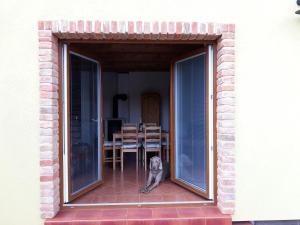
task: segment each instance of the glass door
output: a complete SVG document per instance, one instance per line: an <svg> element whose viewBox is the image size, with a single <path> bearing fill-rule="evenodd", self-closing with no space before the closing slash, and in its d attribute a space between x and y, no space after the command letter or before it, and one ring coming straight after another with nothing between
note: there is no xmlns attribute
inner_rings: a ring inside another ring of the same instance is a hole
<svg viewBox="0 0 300 225"><path fill-rule="evenodd" d="M210 168L210 145L212 144L210 138L210 117L212 118L213 114L209 108L210 101L209 78L209 64L208 49L203 49L179 58L172 64L171 94L172 122L172 126L173 134L171 135L172 151L172 162L171 179L178 184L190 190L195 193L207 198L211 198L210 192L211 176L213 172Z"/></svg>
<svg viewBox="0 0 300 225"><path fill-rule="evenodd" d="M69 51L64 49L65 57L64 58L66 67L64 72L64 108L65 112L64 121L64 167L65 171L64 176L65 197L64 202L69 202L90 190L101 184L102 176L101 133L101 128L100 87L100 70L98 61L92 59L75 52Z"/></svg>

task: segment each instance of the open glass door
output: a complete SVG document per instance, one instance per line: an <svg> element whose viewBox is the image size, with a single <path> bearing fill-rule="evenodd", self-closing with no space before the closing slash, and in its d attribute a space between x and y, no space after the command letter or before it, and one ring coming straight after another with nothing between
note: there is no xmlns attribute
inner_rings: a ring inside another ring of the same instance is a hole
<svg viewBox="0 0 300 225"><path fill-rule="evenodd" d="M68 45L63 45L63 104L64 116L63 120L64 132L64 153L63 157L64 169L64 203L68 203L83 194L101 184L102 178L102 172L101 129L101 89L100 65L98 61L92 59L77 53L68 50Z"/></svg>
<svg viewBox="0 0 300 225"><path fill-rule="evenodd" d="M212 47L200 50L176 59L172 64L171 83L171 127L172 131L171 136L172 159L171 164L171 177L172 181L208 199L213 199L213 159L212 148L213 140L212 136L213 134L213 96L212 67L213 69Z"/></svg>

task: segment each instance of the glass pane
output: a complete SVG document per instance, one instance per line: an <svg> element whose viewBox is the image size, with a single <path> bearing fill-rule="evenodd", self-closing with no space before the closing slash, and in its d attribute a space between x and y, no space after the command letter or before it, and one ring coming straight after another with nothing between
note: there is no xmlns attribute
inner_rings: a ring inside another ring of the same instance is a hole
<svg viewBox="0 0 300 225"><path fill-rule="evenodd" d="M190 185L199 190L206 191L206 111L206 68L205 53L176 63L175 84L175 125L176 165L176 178Z"/></svg>
<svg viewBox="0 0 300 225"><path fill-rule="evenodd" d="M99 133L98 118L99 113L98 94L98 85L99 81L97 71L98 73L97 63L78 56L71 53L70 58L70 112L71 152L70 156L71 188L71 194L75 193L81 189L93 183L99 179L99 156L100 158L98 131Z"/></svg>

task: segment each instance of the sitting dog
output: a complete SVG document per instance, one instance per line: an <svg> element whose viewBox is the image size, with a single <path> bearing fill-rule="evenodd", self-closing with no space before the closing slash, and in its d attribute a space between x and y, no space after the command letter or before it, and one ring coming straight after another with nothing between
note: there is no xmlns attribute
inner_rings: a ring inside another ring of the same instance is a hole
<svg viewBox="0 0 300 225"><path fill-rule="evenodd" d="M163 167L162 162L160 158L156 156L155 156L150 159L149 172L149 176L146 184L145 187L140 190L140 192L144 193L148 193L156 187L158 186L162 179L163 175Z"/></svg>

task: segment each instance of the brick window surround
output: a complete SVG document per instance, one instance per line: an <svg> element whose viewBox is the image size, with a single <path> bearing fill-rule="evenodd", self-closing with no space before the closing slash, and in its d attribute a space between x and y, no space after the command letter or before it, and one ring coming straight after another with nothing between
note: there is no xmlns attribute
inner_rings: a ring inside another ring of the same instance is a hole
<svg viewBox="0 0 300 225"><path fill-rule="evenodd" d="M217 49L216 76L216 116L217 146L214 147L217 152L217 204L222 213L227 214L233 214L235 205L235 130L234 126L235 108L235 94L234 90L235 64L235 24L229 24L210 23L190 22L153 22L131 21L127 22L121 21L80 21L38 21L38 27L39 49L39 71L40 93L40 209L42 218L52 218L56 215L60 208L60 193L59 166L59 143L63 140L59 140L59 77L61 76L59 66L58 47L60 39L103 40L118 40L185 41L215 41Z"/></svg>

